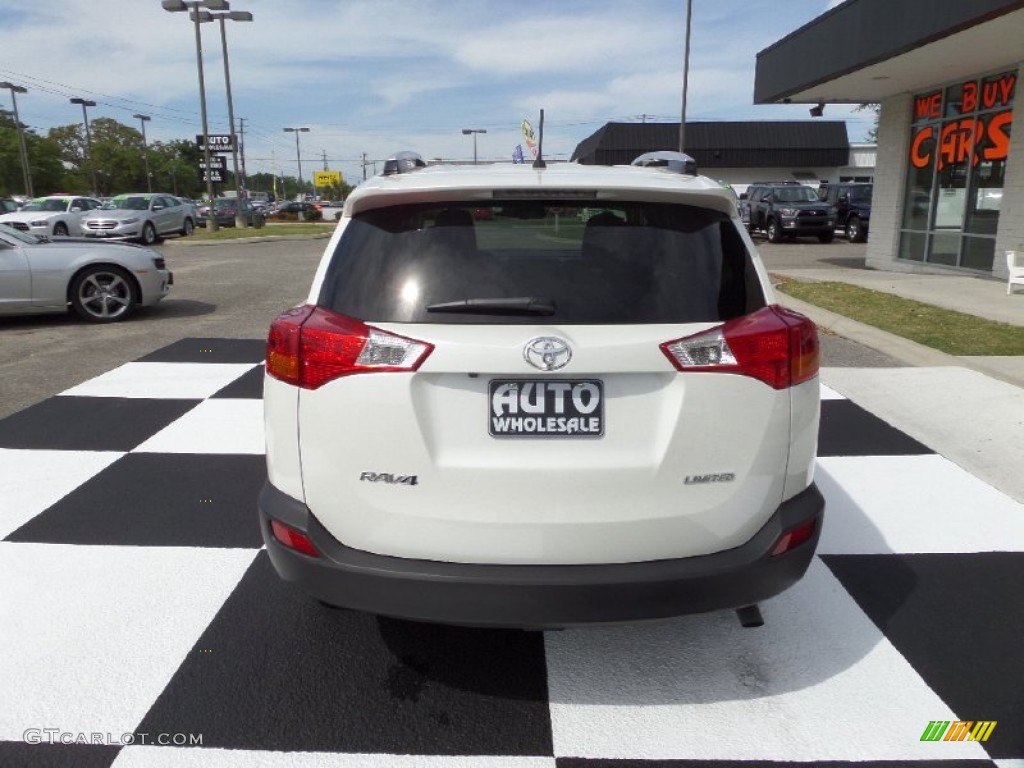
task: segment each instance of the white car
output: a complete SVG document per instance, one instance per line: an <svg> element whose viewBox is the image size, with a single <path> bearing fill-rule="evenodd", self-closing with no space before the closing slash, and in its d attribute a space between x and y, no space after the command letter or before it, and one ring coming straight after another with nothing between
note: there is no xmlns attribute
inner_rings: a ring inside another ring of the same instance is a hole
<svg viewBox="0 0 1024 768"><path fill-rule="evenodd" d="M82 234L81 222L86 213L99 208L103 204L98 200L90 197L59 195L53 195L34 199L15 212L0 215L0 223L6 223L23 232L47 237L52 236L78 236Z"/></svg>
<svg viewBox="0 0 1024 768"><path fill-rule="evenodd" d="M264 394L268 476L257 506L267 550L278 573L324 603L403 618L455 624L544 628L643 620L735 608L745 626L759 624L758 603L793 585L809 566L821 528L824 500L813 482L819 418L818 337L810 320L777 305L765 269L737 214L734 194L697 174L689 157L660 152L631 166L434 166L399 156L387 169L405 171L370 179L349 196L304 305L285 312L269 330Z"/></svg>
<svg viewBox="0 0 1024 768"><path fill-rule="evenodd" d="M83 237L110 240L133 240L147 246L153 245L166 236L170 235L191 236L196 224L196 210L194 204L165 193L140 193L119 194L103 204L102 208L86 215L81 223Z"/></svg>

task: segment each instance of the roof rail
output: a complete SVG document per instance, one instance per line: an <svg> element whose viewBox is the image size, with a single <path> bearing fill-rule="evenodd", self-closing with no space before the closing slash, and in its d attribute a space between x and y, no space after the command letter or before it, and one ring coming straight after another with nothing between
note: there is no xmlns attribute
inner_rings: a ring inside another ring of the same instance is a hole
<svg viewBox="0 0 1024 768"><path fill-rule="evenodd" d="M426 167L426 163L422 157L417 153L412 151L401 151L396 153L390 158L385 161L382 175L386 176L410 172L422 168Z"/></svg>
<svg viewBox="0 0 1024 768"><path fill-rule="evenodd" d="M693 157L681 152L671 151L653 151L642 154L632 161L631 165L646 167L661 167L666 168L670 171L682 174L697 175L697 164Z"/></svg>

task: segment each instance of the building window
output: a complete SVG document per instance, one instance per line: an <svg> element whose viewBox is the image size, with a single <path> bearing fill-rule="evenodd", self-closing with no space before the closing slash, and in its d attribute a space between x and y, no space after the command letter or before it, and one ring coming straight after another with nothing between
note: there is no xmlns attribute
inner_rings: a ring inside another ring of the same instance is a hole
<svg viewBox="0 0 1024 768"><path fill-rule="evenodd" d="M991 272L1002 197L1005 168L1010 146L1012 111L1017 76L1015 72L1005 72L954 84L915 96L913 117L901 228L899 258L981 271Z"/></svg>

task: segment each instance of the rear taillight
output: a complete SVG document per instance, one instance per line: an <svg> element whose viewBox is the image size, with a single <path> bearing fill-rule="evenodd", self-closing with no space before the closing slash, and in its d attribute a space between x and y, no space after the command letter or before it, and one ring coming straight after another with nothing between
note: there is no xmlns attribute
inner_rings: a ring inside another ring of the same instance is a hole
<svg viewBox="0 0 1024 768"><path fill-rule="evenodd" d="M306 389L315 389L336 378L359 373L416 371L433 349L433 345L373 328L357 320L317 307L307 305L284 312L271 326L267 342L266 369L270 376Z"/></svg>
<svg viewBox="0 0 1024 768"><path fill-rule="evenodd" d="M271 531L275 539L284 546L308 556L317 558L321 555L307 534L301 531L276 520L270 520Z"/></svg>
<svg viewBox="0 0 1024 768"><path fill-rule="evenodd" d="M662 344L661 349L677 369L684 372L709 372L730 373L753 377L776 389L783 389L810 379L819 372L818 336L814 324L804 316L779 306L773 305L706 331Z"/></svg>

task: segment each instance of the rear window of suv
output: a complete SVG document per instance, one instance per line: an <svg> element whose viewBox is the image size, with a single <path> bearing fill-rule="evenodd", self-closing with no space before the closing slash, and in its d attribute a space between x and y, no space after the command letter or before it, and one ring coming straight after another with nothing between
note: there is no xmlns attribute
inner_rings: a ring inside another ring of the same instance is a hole
<svg viewBox="0 0 1024 768"><path fill-rule="evenodd" d="M479 201L399 205L365 211L348 224L329 266L319 303L336 312L368 322L504 324L550 322L577 324L691 323L728 320L765 306L765 299L744 243L727 215L709 209L667 203L521 200L484 203Z"/></svg>

